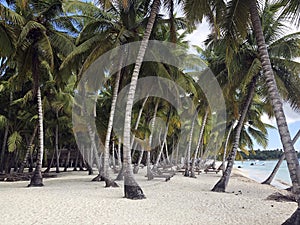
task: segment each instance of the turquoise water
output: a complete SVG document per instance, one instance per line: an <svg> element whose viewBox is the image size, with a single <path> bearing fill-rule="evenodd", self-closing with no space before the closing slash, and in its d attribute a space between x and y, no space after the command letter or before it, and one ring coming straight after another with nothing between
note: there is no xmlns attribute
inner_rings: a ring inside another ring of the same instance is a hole
<svg viewBox="0 0 300 225"><path fill-rule="evenodd" d="M278 160L258 161L248 160L250 161L236 161L233 168L237 168L242 172L247 176L250 178L259 182L263 182L270 174L274 168ZM286 161L284 161L278 171L272 183L271 184L279 188L283 189L288 187L291 185L291 181L288 170ZM242 168L238 168L240 166ZM250 165L253 164L255 165Z"/></svg>

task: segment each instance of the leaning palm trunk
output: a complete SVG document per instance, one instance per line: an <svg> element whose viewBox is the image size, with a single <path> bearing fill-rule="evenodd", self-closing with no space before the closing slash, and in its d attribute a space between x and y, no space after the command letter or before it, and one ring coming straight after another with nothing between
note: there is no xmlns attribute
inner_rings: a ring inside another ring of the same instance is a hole
<svg viewBox="0 0 300 225"><path fill-rule="evenodd" d="M108 170L109 170L109 144L112 130L114 117L117 99L121 73L123 60L122 54L119 60L118 71L116 75L115 85L114 88L113 92L111 109L109 119L108 125L105 142L104 153L103 171L103 175L106 185L106 187L120 187L110 178Z"/></svg>
<svg viewBox="0 0 300 225"><path fill-rule="evenodd" d="M156 118L159 102L157 101L155 106L153 118L151 122L152 122L151 125L151 133L149 137L149 142L148 144L149 146L147 150L146 148L147 152L147 163L146 161L147 169L147 176L148 180L152 180L154 177L152 172L151 169L150 165L151 161L151 151L150 153L152 143L153 135L156 119Z"/></svg>
<svg viewBox="0 0 300 225"><path fill-rule="evenodd" d="M24 168L27 162L28 158L30 155L30 154L34 140L38 129L38 128L37 124L34 129L34 131L32 135L29 143L27 147L27 149L23 162L22 162L18 172L21 173L25 172L24 171Z"/></svg>
<svg viewBox="0 0 300 225"><path fill-rule="evenodd" d="M43 124L43 112L42 107L41 90L39 86L37 89L38 113L39 127L39 145L37 158L36 167L32 177L29 185L28 186L28 187L33 186L43 186L43 180L41 171L42 169L42 165L44 149Z"/></svg>
<svg viewBox="0 0 300 225"><path fill-rule="evenodd" d="M285 154L283 153L278 161L269 177L264 181L263 180L262 184L266 184L270 185L279 169L279 168L284 160L285 158ZM298 130L298 131L293 140L292 139L292 144L294 145L300 136L300 130Z"/></svg>
<svg viewBox="0 0 300 225"><path fill-rule="evenodd" d="M137 130L142 114L144 107L149 96L150 95L147 95L143 102L138 114L138 115L134 129L135 130ZM142 159L143 153L142 151L139 157L138 164L139 166L140 164ZM131 143L131 149L132 149L134 142L135 134L133 134L133 137ZM134 156L136 149L137 145L135 145L134 149L133 147L132 157ZM134 167L134 173L137 173L139 167Z"/></svg>
<svg viewBox="0 0 300 225"><path fill-rule="evenodd" d="M269 56L263 34L262 27L258 11L257 6L256 0L252 0L250 3L250 11L253 28L256 39L263 70L268 91L272 104L277 124L287 163L289 171L293 186L292 191L298 195L296 199L299 199L300 189L299 191L300 177L300 169L297 154L292 143L281 101L270 61ZM295 212L284 224L300 224L300 201L298 201L298 208Z"/></svg>
<svg viewBox="0 0 300 225"><path fill-rule="evenodd" d="M158 167L159 161L162 155L164 147L166 143L166 139L168 131L168 127L169 125L168 123L164 134L163 141L161 145L159 153L157 157L154 165L153 166L152 171L156 172L157 170L158 172ZM160 137L161 132L161 130L159 135Z"/></svg>
<svg viewBox="0 0 300 225"><path fill-rule="evenodd" d="M225 169L225 164L227 152L227 149L230 136L233 129L233 127L235 123L233 120L233 123L232 123L228 132L224 146L224 150L222 164L222 171L224 175Z"/></svg>
<svg viewBox="0 0 300 225"><path fill-rule="evenodd" d="M208 109L207 109L204 116L202 120L202 123L201 128L199 134L197 146L195 151L194 156L192 163L190 177L196 177L195 174L195 163L197 159L198 153L200 146L204 131L204 130L206 123L209 111Z"/></svg>
<svg viewBox="0 0 300 225"><path fill-rule="evenodd" d="M230 154L229 153L228 162L226 168L221 178L213 188L212 191L221 192L225 192L231 173L236 156L237 150L239 146L241 132L243 127L245 118L252 101L254 95L256 82L256 77L253 77L252 81L250 83L247 95L245 101L242 112L238 121L237 127L236 131L232 150Z"/></svg>
<svg viewBox="0 0 300 225"><path fill-rule="evenodd" d="M196 111L192 122L190 133L188 146L185 162L185 169L184 176L189 176L190 168L191 149L193 133L194 131L195 121L197 117L198 113L198 111Z"/></svg>
<svg viewBox="0 0 300 225"><path fill-rule="evenodd" d="M124 187L125 197L131 199L139 199L146 198L142 190L137 183L134 178L131 162L130 139L131 116L134 98L136 88L137 84L137 81L142 63L152 30L155 20L156 16L159 12L160 4L160 0L154 0L151 10L145 33L143 37L141 45L138 53L133 72L132 77L130 84L125 112L125 119L123 140L124 142L123 156L124 174Z"/></svg>
<svg viewBox="0 0 300 225"><path fill-rule="evenodd" d="M154 129L156 115L158 106L158 101L155 106L152 123L151 124L151 133L149 137L149 143L145 143L147 144L151 147L153 129ZM140 165L142 161L144 153L144 148L142 148L140 154L138 161L138 163L134 166L133 173L136 174L139 172ZM147 176L149 180L151 180L150 178L154 176L151 176L150 165L150 151L148 151L147 154L147 163L146 161L147 169ZM135 136L136 135L133 135L133 139L131 143L133 143ZM136 128L135 131L137 129L137 125L139 124L136 124ZM147 97L144 102L145 104L146 102ZM138 119L140 119L139 117Z"/></svg>

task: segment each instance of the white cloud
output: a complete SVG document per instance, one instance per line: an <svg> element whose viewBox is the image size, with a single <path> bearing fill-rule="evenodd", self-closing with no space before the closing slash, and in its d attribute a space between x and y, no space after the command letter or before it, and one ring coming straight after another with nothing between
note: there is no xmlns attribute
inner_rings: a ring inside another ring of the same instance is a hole
<svg viewBox="0 0 300 225"><path fill-rule="evenodd" d="M202 47L204 47L204 43L203 43L206 38L207 40L207 38L210 33L210 31L208 23L205 21L203 21L203 23L197 25L197 29L192 32L192 33L187 35L186 40L188 40L190 43L190 45L196 45Z"/></svg>
<svg viewBox="0 0 300 225"><path fill-rule="evenodd" d="M286 118L288 125L295 123L300 121L300 113L295 112L289 105L290 104L284 103L283 107ZM265 113L261 118L263 122L270 124L276 127L276 122L275 118L271 118L271 120Z"/></svg>

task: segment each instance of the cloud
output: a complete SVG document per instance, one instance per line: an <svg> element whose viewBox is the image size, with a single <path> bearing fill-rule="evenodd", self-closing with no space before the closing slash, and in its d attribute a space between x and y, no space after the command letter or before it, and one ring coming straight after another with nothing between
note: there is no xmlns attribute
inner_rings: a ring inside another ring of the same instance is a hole
<svg viewBox="0 0 300 225"><path fill-rule="evenodd" d="M287 122L288 125L298 122L300 122L300 113L295 112L289 105L290 104L284 103L283 107ZM271 120L265 113L261 118L264 123L267 123L272 125L276 127L277 127L276 121L275 118L271 118Z"/></svg>
<svg viewBox="0 0 300 225"><path fill-rule="evenodd" d="M197 29L192 32L192 33L187 35L186 40L190 42L191 45L197 45L201 47L204 47L204 45L203 43L206 38L207 40L207 38L210 33L210 31L208 23L205 21L203 21L203 23L197 25Z"/></svg>

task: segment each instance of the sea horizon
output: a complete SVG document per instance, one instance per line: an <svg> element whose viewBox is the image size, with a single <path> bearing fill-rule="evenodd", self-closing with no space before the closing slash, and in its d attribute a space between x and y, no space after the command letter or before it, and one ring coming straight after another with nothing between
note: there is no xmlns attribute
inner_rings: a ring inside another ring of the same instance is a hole
<svg viewBox="0 0 300 225"><path fill-rule="evenodd" d="M246 160L242 161L235 161L234 165L234 169L235 168L239 170L245 175L251 179L256 181L260 183L266 180L269 176L273 170L278 160ZM280 189L285 189L291 186L292 184L289 173L286 160L284 160L281 165L274 178L274 179L271 184L272 185Z"/></svg>

